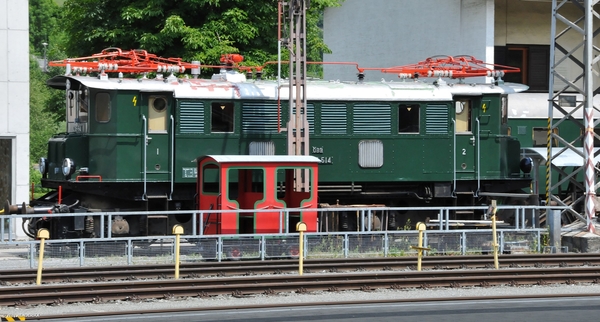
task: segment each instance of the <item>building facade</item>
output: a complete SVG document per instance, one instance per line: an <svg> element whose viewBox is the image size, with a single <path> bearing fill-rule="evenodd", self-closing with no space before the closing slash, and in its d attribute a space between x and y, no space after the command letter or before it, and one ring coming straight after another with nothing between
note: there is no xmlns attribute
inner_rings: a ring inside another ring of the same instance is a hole
<svg viewBox="0 0 600 322"><path fill-rule="evenodd" d="M530 87L530 93L548 93L549 76L552 14L552 0L422 0L418 1L404 0L343 0L341 7L326 9L324 20L324 40L333 53L324 55L324 61L355 61L362 67L389 67L415 63L437 55L469 55L486 62L514 66L522 69L522 73L507 75L506 81L523 83ZM351 79L356 76L356 69L335 65L324 65L324 79ZM369 72L365 77L369 80L397 80L396 75ZM568 3L562 13L571 18L582 16L582 11ZM575 43L582 42L582 35L575 32L569 32L562 37L564 41ZM575 77L580 71L580 67L573 64L571 69L567 64L563 73ZM558 22L557 27L558 33L567 26ZM564 84L555 80L555 89L561 88ZM557 52L557 60L562 55ZM600 81L596 76L595 82Z"/></svg>
<svg viewBox="0 0 600 322"><path fill-rule="evenodd" d="M29 36L28 1L18 0L2 0L0 4L0 201L3 207L7 201L13 204L29 200L29 71ZM24 236L20 225L15 225L11 231L19 236Z"/></svg>

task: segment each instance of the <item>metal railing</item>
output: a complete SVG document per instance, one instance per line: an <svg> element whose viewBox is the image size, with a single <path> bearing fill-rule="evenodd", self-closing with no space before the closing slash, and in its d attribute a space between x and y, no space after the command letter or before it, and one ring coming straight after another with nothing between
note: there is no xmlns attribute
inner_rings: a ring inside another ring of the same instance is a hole
<svg viewBox="0 0 600 322"><path fill-rule="evenodd" d="M417 245L418 232L403 226L388 231L386 216L393 212L424 211L438 215L428 223L428 229L424 234L424 247L430 248L426 255L431 256L442 254L447 255L484 254L492 252L492 231L486 218L488 206L471 207L410 207L346 207L318 209L319 227L329 227L324 224L329 215L343 213L356 215L356 231L304 233L306 258L331 258L416 256L417 252L410 247ZM189 215L185 232L182 236L181 261L226 260L233 258L232 250L237 250L244 259L289 258L289 249L298 246L299 234L289 230L290 217L306 210L300 209L271 210L279 213L279 233L261 234L204 235L204 226L206 217L218 213L232 213L232 211L200 211L79 213L34 215L10 215L0 216L0 258L3 264L1 269L37 267L38 240L20 240L11 232L22 218L58 216L68 217L87 216L97 217L102 228L116 217L160 215ZM62 266L125 265L172 263L174 259L175 235L149 236L113 236L110 229L101 229L97 238L46 240L46 254L45 267ZM498 210L510 210L514 216L514 225L501 224L496 231L500 252L540 252L546 243L543 236L548 230L537 227L539 212L560 209L562 207L510 206L499 206ZM450 220L452 212L469 209L481 214L482 218L473 229L460 228L466 223L472 225L474 221ZM236 210L240 213L253 212L255 210ZM10 228L5 232L5 220ZM260 212L272 212L267 209Z"/></svg>
<svg viewBox="0 0 600 322"><path fill-rule="evenodd" d="M416 214L422 212L437 215L427 223L428 228L442 231L446 231L467 226L480 228L492 226L487 214L489 206L453 207L338 207L311 209L288 208L284 209L260 209L261 213L275 212L279 214L279 234L287 234L295 231L290 231L290 218L306 211L318 212L318 221L319 231L326 232L331 231L326 224L328 220L333 220L333 216L341 213L356 214L356 218L353 222L357 232L366 232L384 230L388 230L388 217L394 212L404 213L409 212ZM194 236L204 236L205 226L209 217L219 214L223 215L252 214L257 210L207 210L185 211L151 211L117 212L60 213L46 214L24 214L0 215L0 244L18 241L14 228L23 220L31 218L66 217L84 217L92 216L97 218L100 227L104 227L96 237L109 239L121 236L113 236L111 229L105 229L116 218L141 216L166 215L175 218L186 218L185 222L172 221L172 224L183 224L186 230L186 234ZM510 225L504 222L499 222L499 228L507 228L519 230L530 228L540 228L538 219L540 211L546 212L550 210L564 209L569 207L535 206L498 206L497 211L510 211L514 217L513 224ZM452 212L471 211L480 216L481 220L464 221L451 219ZM398 229L404 229L405 224L399 222ZM8 220L8 232L4 227ZM166 227L165 232L170 232L170 227Z"/></svg>
<svg viewBox="0 0 600 322"><path fill-rule="evenodd" d="M121 237L109 239L94 238L90 239L46 240L44 267L137 265L175 263L175 236L162 236L157 238L143 237ZM305 258L340 258L416 256L418 252L410 247L417 245L418 231L397 231L318 233L304 233ZM219 261L242 258L260 260L290 257L288 249L299 246L299 237L297 233L285 234L237 235L225 235L201 236L185 235L181 236L180 260L182 263L209 260ZM445 255L490 254L493 250L491 229L475 230L427 231L424 234L424 246L431 249L425 253L426 256ZM514 230L497 230L499 249L500 253L540 253L542 248L542 229L534 229ZM37 268L39 240L17 242L6 242L0 245L0 259L3 264L1 269ZM236 255L231 254L236 249Z"/></svg>

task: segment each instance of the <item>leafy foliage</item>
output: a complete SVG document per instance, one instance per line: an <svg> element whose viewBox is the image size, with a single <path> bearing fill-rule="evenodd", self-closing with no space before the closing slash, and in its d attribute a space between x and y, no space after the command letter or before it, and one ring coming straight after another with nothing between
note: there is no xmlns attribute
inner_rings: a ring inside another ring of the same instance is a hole
<svg viewBox="0 0 600 322"><path fill-rule="evenodd" d="M259 0L255 1L239 0L118 0L111 1L97 0L66 0L65 5L65 17L62 21L62 27L70 36L66 45L66 51L71 56L84 56L100 52L107 47L119 47L126 50L141 48L163 57L180 57L187 61L198 60L205 64L217 64L222 53L240 53L244 55L247 65L258 64L277 58L277 36L278 0ZM329 51L323 42L319 24L322 20L322 13L325 7L338 6L341 0L313 0L307 16L307 43L309 47L307 57L311 60L321 60L322 53Z"/></svg>
<svg viewBox="0 0 600 322"><path fill-rule="evenodd" d="M180 57L187 61L198 60L204 64L217 65L222 53L240 53L244 55L246 65L261 65L265 62L277 60L278 0L110 0L30 0L30 51L40 57L46 54L49 61L71 57L88 56L109 47L118 47L126 50L140 48L164 57ZM45 83L47 79L62 72L61 68L50 68L46 74L33 60L30 67L30 155L32 163L36 163L39 158L46 155L47 140L60 129L59 123L65 116L64 92L48 89ZM307 16L307 59L320 62L323 53L330 52L322 38L322 13L326 7L339 6L342 0L311 0ZM289 55L286 48L282 47L282 55L285 60Z"/></svg>
<svg viewBox="0 0 600 322"><path fill-rule="evenodd" d="M51 36L56 30L60 13L58 5L52 0L29 0L29 34L30 44L35 51L33 52L42 53L44 49L43 43L48 44Z"/></svg>
<svg viewBox="0 0 600 322"><path fill-rule="evenodd" d="M37 62L33 60L30 63L30 115L30 161L35 164L42 157L46 155L47 142L50 137L58 131L58 125L52 112L47 111L46 106L47 102L52 98L51 91L45 84L48 77L39 67Z"/></svg>

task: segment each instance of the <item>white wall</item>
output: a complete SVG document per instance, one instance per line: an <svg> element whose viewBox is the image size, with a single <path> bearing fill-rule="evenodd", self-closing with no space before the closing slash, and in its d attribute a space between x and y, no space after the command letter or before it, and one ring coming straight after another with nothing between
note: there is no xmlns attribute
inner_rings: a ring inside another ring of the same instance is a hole
<svg viewBox="0 0 600 322"><path fill-rule="evenodd" d="M28 1L20 0L1 0L0 5L0 138L12 140L12 197L11 204L29 201L29 59ZM22 231L20 225L16 226L18 236L25 236Z"/></svg>
<svg viewBox="0 0 600 322"><path fill-rule="evenodd" d="M362 67L389 67L415 63L435 55L470 55L488 62L493 62L494 30L494 0L488 0L362 0L344 0L341 7L326 9L324 20L324 41L334 53L325 55L324 61L355 61ZM324 79L356 79L356 68L342 66L324 65ZM396 75L366 72L366 80L377 80L383 78L390 80L398 79Z"/></svg>

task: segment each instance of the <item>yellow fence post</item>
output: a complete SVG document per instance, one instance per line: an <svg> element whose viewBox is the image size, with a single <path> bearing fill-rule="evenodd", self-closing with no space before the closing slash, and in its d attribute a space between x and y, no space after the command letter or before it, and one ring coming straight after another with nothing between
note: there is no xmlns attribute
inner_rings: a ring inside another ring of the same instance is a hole
<svg viewBox="0 0 600 322"><path fill-rule="evenodd" d="M303 275L303 265L304 249L304 245L303 232L307 230L307 226L306 223L302 222L298 222L296 226L296 229L299 233L299 275Z"/></svg>
<svg viewBox="0 0 600 322"><path fill-rule="evenodd" d="M42 272L43 262L44 252L45 240L50 238L48 229L39 229L37 233L37 239L40 239L39 255L38 262L37 276L36 281L36 285L40 285L41 284Z"/></svg>
<svg viewBox="0 0 600 322"><path fill-rule="evenodd" d="M174 225L172 229L172 233L176 235L175 246L175 279L179 279L179 275L180 255L180 235L184 233L184 228L180 225Z"/></svg>
<svg viewBox="0 0 600 322"><path fill-rule="evenodd" d="M418 252L418 259L417 270L421 272L423 250L429 250L431 249L427 247L423 247L423 236L425 229L426 231L426 226L423 222L419 222L416 224L416 228L419 232L418 237L418 245L416 246L411 246L411 248L416 249Z"/></svg>
<svg viewBox="0 0 600 322"><path fill-rule="evenodd" d="M492 244L494 257L494 261L495 269L499 269L498 252L498 248L496 228L496 218L497 204L496 200L492 200L492 226L493 240Z"/></svg>

